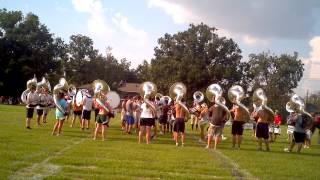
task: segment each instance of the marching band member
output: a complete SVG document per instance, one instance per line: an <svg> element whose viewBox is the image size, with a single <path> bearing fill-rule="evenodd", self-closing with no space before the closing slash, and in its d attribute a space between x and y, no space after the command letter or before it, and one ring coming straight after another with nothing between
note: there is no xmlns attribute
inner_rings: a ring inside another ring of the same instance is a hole
<svg viewBox="0 0 320 180"><path fill-rule="evenodd" d="M135 98L134 96L134 111L135 127L136 131L139 131L140 127L139 128L140 124L141 110L141 98L140 96L136 96Z"/></svg>
<svg viewBox="0 0 320 180"><path fill-rule="evenodd" d="M45 108L47 103L46 96L44 92L44 88L40 88L40 90L39 88L37 93L38 97L38 105L36 106L37 116L37 125L41 125L40 122L40 120L44 113L44 108Z"/></svg>
<svg viewBox="0 0 320 180"><path fill-rule="evenodd" d="M201 111L201 107L199 103L195 102L193 103L193 107L192 109L196 110L192 113L190 119L191 117L191 127L192 131L194 129L194 125L196 125L196 131L198 128L198 122L199 118L198 117Z"/></svg>
<svg viewBox="0 0 320 180"><path fill-rule="evenodd" d="M204 142L205 140L205 130L207 123L209 120L208 107L206 103L202 103L204 104L201 104L201 111L199 117L200 120L198 124L199 124L200 128L200 137L199 142Z"/></svg>
<svg viewBox="0 0 320 180"><path fill-rule="evenodd" d="M46 101L45 106L43 110L42 122L45 123L47 123L47 116L49 112L50 107L52 106L54 102L53 103L53 99L52 97L49 93L48 94L49 90L45 88L44 91L45 101L45 103Z"/></svg>
<svg viewBox="0 0 320 180"><path fill-rule="evenodd" d="M133 113L134 111L133 101L133 97L129 97L128 102L127 100L125 107L126 105L126 132L127 134L131 134L131 130L135 120L134 119Z"/></svg>
<svg viewBox="0 0 320 180"><path fill-rule="evenodd" d="M126 103L128 99L128 98L126 95L122 101L121 106L121 118L120 116L121 120L121 126L122 130L124 130L126 126Z"/></svg>
<svg viewBox="0 0 320 180"><path fill-rule="evenodd" d="M221 139L221 137L223 130L224 124L223 124L225 119L226 119L227 114L223 108L219 106L215 103L215 95L214 97L213 95L212 100L213 105L208 109L210 126L209 125L208 133L208 137L207 144L206 148L210 148L210 146L212 138L214 138L215 143L214 144L214 150L216 150L217 146Z"/></svg>
<svg viewBox="0 0 320 180"><path fill-rule="evenodd" d="M108 124L110 120L108 116L108 113L105 108L97 104L97 106L99 109L98 116L97 114L96 126L94 134L93 140L96 140L97 135L101 128L102 137L102 141L104 141L105 137L105 132L107 129L107 124ZM109 111L110 114L112 111L112 109L107 100L107 98L105 94L101 92L100 94L102 99L106 99L104 101L104 105Z"/></svg>
<svg viewBox="0 0 320 180"><path fill-rule="evenodd" d="M295 112L291 112L289 116L287 118L287 126L288 124L287 130L288 138L288 142L292 142L293 138L293 134L295 125L295 122L296 118L295 118L297 114Z"/></svg>
<svg viewBox="0 0 320 180"><path fill-rule="evenodd" d="M70 127L73 127L75 121L78 116L79 122L79 124L82 130L85 130L82 127L82 122L81 118L83 106L83 104L80 104L80 106L76 105L78 104L74 102L71 101L73 100L69 101L68 100L68 105L69 103L72 108L73 112L73 116L72 121Z"/></svg>
<svg viewBox="0 0 320 180"><path fill-rule="evenodd" d="M156 113L146 102L143 102L141 106L140 126L138 141L140 143L141 143L142 137L144 133L145 131L146 133L146 144L148 144L150 143L151 135L151 127L154 125ZM149 99L150 103L153 103L151 97Z"/></svg>
<svg viewBox="0 0 320 180"><path fill-rule="evenodd" d="M234 119L232 123L232 133L233 137L232 142L232 148L235 149L240 149L241 141L242 143L243 128L243 124L245 124L246 114L245 110L236 105L234 105L232 109L229 111L232 112L234 115ZM237 142L237 148L235 147L236 145Z"/></svg>
<svg viewBox="0 0 320 180"><path fill-rule="evenodd" d="M89 130L90 125L91 113L93 106L93 100L92 95L93 93L91 89L90 91L87 92L89 93L85 93L85 97L83 99L83 103L82 101L83 106L81 118L81 129L83 130L85 126L85 125L87 121L87 124L86 129Z"/></svg>
<svg viewBox="0 0 320 180"><path fill-rule="evenodd" d="M58 94L58 102L60 106L66 113L61 112L58 107L57 109L56 107L56 111L55 113L57 122L55 124L52 133L52 135L57 135L58 137L61 133L61 130L67 115L68 115L69 107L66 100L65 99L64 93L60 92Z"/></svg>
<svg viewBox="0 0 320 180"><path fill-rule="evenodd" d="M273 116L265 109L259 108L253 114L254 118L258 118L256 129L256 137L258 140L258 150L262 151L262 138L264 141L266 146L266 150L269 151L270 151L269 143L268 138L269 140L269 130L268 125L269 127L269 122L274 121L269 119L272 118L273 120Z"/></svg>
<svg viewBox="0 0 320 180"><path fill-rule="evenodd" d="M161 114L159 119L160 127L160 134L165 134L167 130L168 131L167 127L168 121L168 112L170 109L169 102L166 98L164 101L164 102L161 107Z"/></svg>
<svg viewBox="0 0 320 180"><path fill-rule="evenodd" d="M26 127L27 129L31 129L30 124L33 117L34 109L34 107L36 107L38 100L38 96L35 91L36 91L36 86L33 86L30 88L30 92L27 94L26 105L27 103L26 108L26 113L27 111L26 120Z"/></svg>
<svg viewBox="0 0 320 180"><path fill-rule="evenodd" d="M287 152L291 152L295 145L296 144L298 145L297 152L300 153L302 148L302 146L304 142L306 134L305 129L303 127L303 121L307 121L304 119L309 118L304 114L298 114L294 117L295 121L295 125L294 129L293 138L289 148L285 148L284 151Z"/></svg>
<svg viewBox="0 0 320 180"><path fill-rule="evenodd" d="M174 126L173 128L174 132L174 138L177 146L179 145L178 140L179 132L181 135L181 144L182 148L184 146L185 134L185 123L186 113L184 109L182 107L178 102L176 102L175 107L176 116ZM184 98L182 98L181 102L184 103L185 103Z"/></svg>
<svg viewBox="0 0 320 180"><path fill-rule="evenodd" d="M275 142L278 134L279 136L280 134L280 127L282 120L281 116L278 111L279 110L275 110L274 122L272 130L274 131L268 133L270 133L270 138L271 142Z"/></svg>

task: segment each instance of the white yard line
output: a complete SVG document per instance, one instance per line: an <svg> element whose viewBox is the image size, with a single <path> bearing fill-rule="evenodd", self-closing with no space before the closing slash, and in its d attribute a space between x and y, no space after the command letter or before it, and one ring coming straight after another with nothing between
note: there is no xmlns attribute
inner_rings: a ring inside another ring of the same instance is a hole
<svg viewBox="0 0 320 180"><path fill-rule="evenodd" d="M218 150L215 150L211 149L208 151L215 155L222 164L223 164L224 168L230 171L231 171L232 176L236 178L238 180L246 180L244 179L253 180L258 180L260 179L254 176L250 173L244 169L241 169L239 165L231 159L222 153ZM199 143L203 144L207 144L204 142L199 142L197 137L189 134L191 137Z"/></svg>
<svg viewBox="0 0 320 180"><path fill-rule="evenodd" d="M84 138L77 141L71 143L56 153L51 156L49 156L41 162L33 164L32 166L29 166L21 169L15 172L13 175L9 176L9 180L25 179L40 180L57 173L63 168L57 165L51 164L50 165L49 161L56 157L57 157L61 155L73 147L85 141L88 138Z"/></svg>

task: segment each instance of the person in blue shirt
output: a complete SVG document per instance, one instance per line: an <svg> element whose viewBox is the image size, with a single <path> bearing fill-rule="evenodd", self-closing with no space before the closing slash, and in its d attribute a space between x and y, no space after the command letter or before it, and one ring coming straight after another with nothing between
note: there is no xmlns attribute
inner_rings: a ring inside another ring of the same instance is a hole
<svg viewBox="0 0 320 180"><path fill-rule="evenodd" d="M55 124L53 130L52 135L57 135L58 137L61 133L61 131L64 121L65 120L68 113L64 113L62 112L57 108L56 107L56 111L55 113L57 122ZM62 108L63 108L65 112L68 112L68 106L67 102L64 98L64 93L59 93L58 96L59 99L58 102Z"/></svg>

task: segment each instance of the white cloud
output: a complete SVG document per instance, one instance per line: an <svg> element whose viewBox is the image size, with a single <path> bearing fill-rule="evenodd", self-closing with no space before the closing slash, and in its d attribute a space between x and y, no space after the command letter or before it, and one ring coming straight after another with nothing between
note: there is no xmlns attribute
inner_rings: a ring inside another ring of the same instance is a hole
<svg viewBox="0 0 320 180"><path fill-rule="evenodd" d="M122 31L127 34L127 36L137 43L141 45L147 45L148 41L147 34L144 30L138 29L134 27L130 24L128 22L128 18L124 16L120 13L116 13L112 19L112 22Z"/></svg>
<svg viewBox="0 0 320 180"><path fill-rule="evenodd" d="M104 14L104 9L100 0L72 0L72 3L76 11L87 13L91 16L88 19L87 24L90 35L91 35L98 38L105 38L110 39L115 31L112 27L107 24L105 15Z"/></svg>
<svg viewBox="0 0 320 180"><path fill-rule="evenodd" d="M212 26L225 29L233 33L240 34L249 34L255 37L262 38L310 38L314 33L314 27L319 21L320 9L320 1L316 0L310 0L306 2L299 0L259 0L261 1L253 0L238 1L232 0L159 0L149 0L149 7L158 7L164 10L167 14L171 15L176 22L182 23L189 22L198 23L201 21Z"/></svg>
<svg viewBox="0 0 320 180"><path fill-rule="evenodd" d="M104 7L101 0L72 0L73 7L76 11L89 14L87 21L87 28L89 32L89 36L93 39L95 47L99 49L101 53L105 53L107 47L111 46L112 50L112 54L118 59L126 58L127 60L131 61L131 67L135 68L145 59L151 58L153 54L153 45L151 45L149 41L148 34L142 29L137 28L129 22L129 18L113 9Z"/></svg>
<svg viewBox="0 0 320 180"><path fill-rule="evenodd" d="M303 96L305 95L308 90L310 94L311 93L319 91L320 91L320 36L314 36L309 42L310 47L311 45L311 50L308 58L304 58L303 61L305 65L305 69L303 78L299 84L299 86L296 91L297 91L297 93Z"/></svg>
<svg viewBox="0 0 320 180"><path fill-rule="evenodd" d="M164 0L149 0L148 6L149 8L154 7L158 7L164 10L165 12L166 13L172 17L175 23L180 24L187 24L199 19L198 17L194 15L191 11L176 3L170 1Z"/></svg>
<svg viewBox="0 0 320 180"><path fill-rule="evenodd" d="M263 46L268 45L269 42L267 42L269 41L261 38L254 37L249 35L245 35L242 37L242 41L246 44L250 46L256 46L261 45Z"/></svg>

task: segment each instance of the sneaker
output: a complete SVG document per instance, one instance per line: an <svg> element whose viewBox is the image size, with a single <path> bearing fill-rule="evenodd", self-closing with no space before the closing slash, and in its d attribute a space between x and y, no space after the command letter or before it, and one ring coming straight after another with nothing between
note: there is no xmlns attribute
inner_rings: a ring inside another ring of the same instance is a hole
<svg viewBox="0 0 320 180"><path fill-rule="evenodd" d="M183 142L181 146L184 147L185 144Z"/></svg>
<svg viewBox="0 0 320 180"><path fill-rule="evenodd" d="M209 149L209 148L208 144L205 148L205 149Z"/></svg>
<svg viewBox="0 0 320 180"><path fill-rule="evenodd" d="M199 143L203 143L204 141L200 138L198 141Z"/></svg>
<svg viewBox="0 0 320 180"><path fill-rule="evenodd" d="M178 142L177 144L176 142L176 146L179 146Z"/></svg>
<svg viewBox="0 0 320 180"><path fill-rule="evenodd" d="M25 128L30 130L31 128L32 127L27 126L29 127L27 127Z"/></svg>

